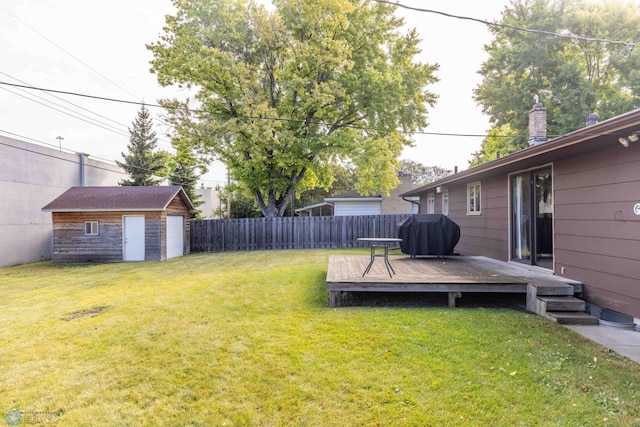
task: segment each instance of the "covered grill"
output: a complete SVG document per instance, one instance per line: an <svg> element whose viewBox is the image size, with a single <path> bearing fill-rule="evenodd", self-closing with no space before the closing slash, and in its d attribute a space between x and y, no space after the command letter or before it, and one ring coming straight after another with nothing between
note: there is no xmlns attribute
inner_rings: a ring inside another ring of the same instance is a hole
<svg viewBox="0 0 640 427"><path fill-rule="evenodd" d="M453 221L446 216L441 214L413 214L400 225L398 232L398 238L403 239L400 244L400 248L403 253L414 257L418 255L435 255L439 256L452 255L455 247L459 240L460 236L460 227Z"/></svg>

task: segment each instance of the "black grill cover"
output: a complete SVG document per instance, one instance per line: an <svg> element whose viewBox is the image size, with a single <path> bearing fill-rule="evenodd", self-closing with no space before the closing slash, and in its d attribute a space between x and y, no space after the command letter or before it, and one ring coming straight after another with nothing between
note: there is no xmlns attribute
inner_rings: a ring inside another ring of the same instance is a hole
<svg viewBox="0 0 640 427"><path fill-rule="evenodd" d="M402 239L400 246L401 251L405 254L409 254L413 257L417 255L436 255L441 256L453 254L454 248L458 242L460 237L460 227L446 216L441 214L413 214L400 225L398 232L398 238Z"/></svg>

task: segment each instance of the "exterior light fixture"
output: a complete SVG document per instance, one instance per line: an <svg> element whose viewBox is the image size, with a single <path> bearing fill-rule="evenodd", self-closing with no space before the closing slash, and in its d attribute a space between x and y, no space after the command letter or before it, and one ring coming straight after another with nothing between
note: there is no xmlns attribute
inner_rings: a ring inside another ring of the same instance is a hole
<svg viewBox="0 0 640 427"><path fill-rule="evenodd" d="M623 145L626 149L630 144L632 142L637 142L640 138L640 131L636 131L632 133L625 137L619 137L618 140L622 146Z"/></svg>

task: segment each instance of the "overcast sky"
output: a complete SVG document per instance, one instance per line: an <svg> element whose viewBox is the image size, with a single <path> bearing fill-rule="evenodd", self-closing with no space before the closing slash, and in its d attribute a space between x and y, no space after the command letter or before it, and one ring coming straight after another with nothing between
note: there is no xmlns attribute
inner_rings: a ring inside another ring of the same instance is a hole
<svg viewBox="0 0 640 427"><path fill-rule="evenodd" d="M175 90L159 87L155 76L149 72L149 61L153 58L144 45L157 41L161 33L165 15L174 13L170 0L121 0L99 1L75 0L21 0L0 2L0 81L108 98L156 103L159 98L178 95ZM0 85L0 135L47 144L76 152L85 152L96 158L108 160L120 159L129 141L128 128L137 115L140 106L58 94L54 97L46 93ZM438 104L429 111L427 132L448 134L483 135L489 130L489 122L472 99L472 91L481 80L477 72L486 55L482 47L491 40L486 25L439 15L398 9L408 26L416 28L423 41L421 61L440 64L439 82L428 89L439 95ZM480 148L482 137L415 135L415 148L406 149L402 156L428 165L466 169L472 154ZM399 0L403 4L487 20L497 19L509 0L428 0ZM170 144L161 121L162 109L151 109L160 148L170 149ZM225 181L224 168L216 164L203 182L207 187Z"/></svg>

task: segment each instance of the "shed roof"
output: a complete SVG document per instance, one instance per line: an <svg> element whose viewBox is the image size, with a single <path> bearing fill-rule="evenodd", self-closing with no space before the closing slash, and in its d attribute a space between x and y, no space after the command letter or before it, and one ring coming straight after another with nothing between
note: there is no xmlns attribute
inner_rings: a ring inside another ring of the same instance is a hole
<svg viewBox="0 0 640 427"><path fill-rule="evenodd" d="M325 198L325 202L348 201L378 201L382 199L382 196L378 194L372 195L363 196L358 191L352 190L347 192L343 193L330 197Z"/></svg>
<svg viewBox="0 0 640 427"><path fill-rule="evenodd" d="M190 210L194 210L194 206L181 186L106 186L104 187L73 187L42 208L42 211L49 212L107 211L164 211L178 194Z"/></svg>

